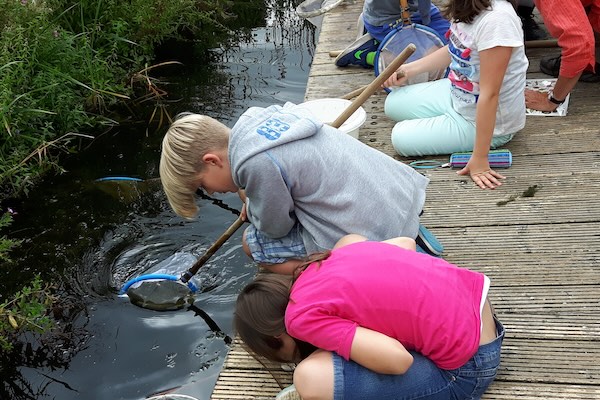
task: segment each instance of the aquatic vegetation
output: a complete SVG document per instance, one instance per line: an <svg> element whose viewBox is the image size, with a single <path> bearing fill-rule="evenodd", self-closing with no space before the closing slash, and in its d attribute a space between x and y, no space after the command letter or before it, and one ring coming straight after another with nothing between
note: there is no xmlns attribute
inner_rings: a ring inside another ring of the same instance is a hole
<svg viewBox="0 0 600 400"><path fill-rule="evenodd" d="M502 200L497 202L496 205L499 206L503 206L511 202L516 200L520 197L534 197L536 192L541 188L537 185L533 185L529 187L520 195L518 194L512 195L506 200Z"/></svg>
<svg viewBox="0 0 600 400"><path fill-rule="evenodd" d="M111 116L111 112L124 101L129 101L134 93L130 76L135 71L147 70L154 61L156 49L168 40L191 40L200 52L205 52L233 34L226 24L231 17L230 3L222 0L134 0L126 2L111 0L96 1L82 0L75 3L65 0L28 1L0 0L0 82L0 182L2 198L26 192L46 171L61 171L58 160L61 153L75 151L88 140L68 133L95 132L99 134L117 123ZM26 158L38 149L39 157Z"/></svg>

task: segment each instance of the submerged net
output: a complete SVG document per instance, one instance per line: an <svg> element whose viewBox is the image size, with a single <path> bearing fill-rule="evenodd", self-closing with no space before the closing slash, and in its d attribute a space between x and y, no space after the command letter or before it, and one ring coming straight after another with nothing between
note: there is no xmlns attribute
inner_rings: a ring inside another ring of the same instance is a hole
<svg viewBox="0 0 600 400"><path fill-rule="evenodd" d="M194 302L193 294L196 287L200 284L199 280L195 276L191 278L187 285L180 280L181 273L194 263L196 259L193 255L186 253L176 253L144 272L144 274L130 279L124 288L126 287L125 292L132 303L143 308L160 311L176 310ZM149 279L153 277L157 277L154 279ZM141 278L138 282L135 280Z"/></svg>
<svg viewBox="0 0 600 400"><path fill-rule="evenodd" d="M418 24L399 25L387 35L378 48L375 59L375 75L377 76L412 42L416 47L416 51L407 59L407 63L421 58L445 46L444 42L437 32L426 26ZM445 69L439 70L421 74L410 78L407 84L412 84L434 80L444 77L446 73Z"/></svg>

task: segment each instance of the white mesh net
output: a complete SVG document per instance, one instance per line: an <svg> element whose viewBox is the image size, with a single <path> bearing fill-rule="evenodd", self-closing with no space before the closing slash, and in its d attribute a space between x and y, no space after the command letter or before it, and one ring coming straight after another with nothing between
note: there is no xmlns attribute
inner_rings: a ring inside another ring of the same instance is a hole
<svg viewBox="0 0 600 400"><path fill-rule="evenodd" d="M431 53L444 46L444 43L437 33L431 29L422 25L415 24L400 26L388 34L384 40L380 45L375 60L375 73L377 77L381 72L411 43L415 44L417 50L408 58L407 63L421 58ZM446 70L442 69L410 78L407 84L412 84L434 80L441 78L445 75Z"/></svg>

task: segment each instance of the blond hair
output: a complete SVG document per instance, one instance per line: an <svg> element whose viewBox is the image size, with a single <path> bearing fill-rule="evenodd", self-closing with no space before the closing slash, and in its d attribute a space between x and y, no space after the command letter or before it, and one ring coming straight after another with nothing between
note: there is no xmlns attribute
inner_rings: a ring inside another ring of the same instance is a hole
<svg viewBox="0 0 600 400"><path fill-rule="evenodd" d="M203 169L202 157L209 152L227 149L230 130L227 126L212 118L204 115L188 113L178 115L163 138L159 172L162 185L172 209L179 215L185 218L194 218L198 212L195 196L198 175Z"/></svg>

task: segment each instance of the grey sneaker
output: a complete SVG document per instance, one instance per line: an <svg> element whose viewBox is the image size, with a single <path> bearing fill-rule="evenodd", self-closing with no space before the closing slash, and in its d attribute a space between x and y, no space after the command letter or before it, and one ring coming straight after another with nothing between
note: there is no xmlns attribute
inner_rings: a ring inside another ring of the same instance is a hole
<svg viewBox="0 0 600 400"><path fill-rule="evenodd" d="M294 385L291 385L281 391L275 398L275 400L302 400L300 396L296 390Z"/></svg>
<svg viewBox="0 0 600 400"><path fill-rule="evenodd" d="M281 369L284 371L288 372L292 372L295 370L296 364L294 363L282 363L281 365Z"/></svg>

